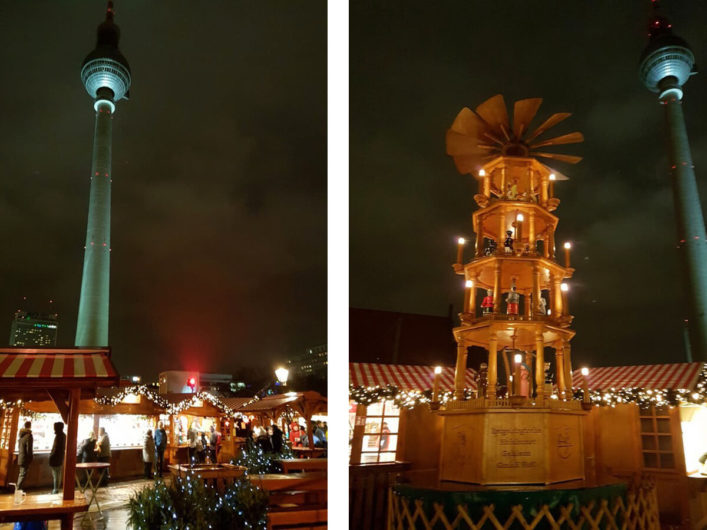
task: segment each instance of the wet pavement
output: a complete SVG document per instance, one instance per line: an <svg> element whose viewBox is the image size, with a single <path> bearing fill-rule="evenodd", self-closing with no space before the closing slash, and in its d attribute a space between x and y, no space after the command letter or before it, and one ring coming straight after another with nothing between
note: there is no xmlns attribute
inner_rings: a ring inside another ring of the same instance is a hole
<svg viewBox="0 0 707 530"><path fill-rule="evenodd" d="M103 530L126 529L128 514L127 506L130 496L135 492L154 482L149 480L139 479L112 483L107 487L98 489L97 498L103 513L102 519L98 513L95 504L91 505L91 510L86 514L77 515L74 519L74 529L88 529ZM28 490L28 496L51 493L49 489ZM49 521L49 530L60 530L60 521ZM0 530L13 530L14 523L0 524ZM82 495L77 490L76 495Z"/></svg>

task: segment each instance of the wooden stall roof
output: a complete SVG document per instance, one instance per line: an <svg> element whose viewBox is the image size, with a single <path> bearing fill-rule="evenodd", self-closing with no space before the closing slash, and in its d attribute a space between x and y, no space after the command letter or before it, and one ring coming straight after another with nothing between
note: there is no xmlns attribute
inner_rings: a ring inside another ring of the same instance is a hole
<svg viewBox="0 0 707 530"><path fill-rule="evenodd" d="M421 391L432 389L434 377L434 366L402 365L370 363L349 363L350 384L354 386L369 387L384 387L388 385L394 386L401 390L408 391L416 390ZM454 391L454 367L443 367L440 376L440 391ZM465 376L465 388L476 389L476 371L468 367Z"/></svg>
<svg viewBox="0 0 707 530"><path fill-rule="evenodd" d="M92 396L97 386L109 386L118 384L119 376L110 359L110 348L93 349L81 348L60 349L56 348L18 348L0 348L0 397L7 399L36 399L47 391L57 389L82 388L82 395Z"/></svg>
<svg viewBox="0 0 707 530"><path fill-rule="evenodd" d="M245 413L274 413L287 407L300 411L301 410L314 414L327 411L327 398L314 391L307 391L305 392L291 392L284 394L269 396L253 402L245 406L238 410Z"/></svg>
<svg viewBox="0 0 707 530"><path fill-rule="evenodd" d="M222 398L222 402L236 412L248 403L253 401L254 397L231 397L229 398Z"/></svg>
<svg viewBox="0 0 707 530"><path fill-rule="evenodd" d="M644 388L649 389L672 390L682 389L693 390L705 366L703 362L694 362L690 363L683 363L625 366L601 367L588 368L589 372L587 378L588 387L592 390L607 390L611 388ZM584 378L579 369L572 372L572 386L577 389L582 387Z"/></svg>

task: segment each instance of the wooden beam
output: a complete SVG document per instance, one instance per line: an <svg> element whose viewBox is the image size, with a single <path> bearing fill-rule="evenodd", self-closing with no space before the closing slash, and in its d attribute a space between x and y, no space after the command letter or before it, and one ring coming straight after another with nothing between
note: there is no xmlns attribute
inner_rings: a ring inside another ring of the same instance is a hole
<svg viewBox="0 0 707 530"><path fill-rule="evenodd" d="M63 475L63 500L73 500L75 492L75 475L77 451L77 437L80 395L80 389L71 389L69 399L69 410L67 426L67 434Z"/></svg>
<svg viewBox="0 0 707 530"><path fill-rule="evenodd" d="M69 407L67 402L68 396L68 392L59 390L48 390L49 395L56 406L61 416L63 421L68 424L69 414Z"/></svg>

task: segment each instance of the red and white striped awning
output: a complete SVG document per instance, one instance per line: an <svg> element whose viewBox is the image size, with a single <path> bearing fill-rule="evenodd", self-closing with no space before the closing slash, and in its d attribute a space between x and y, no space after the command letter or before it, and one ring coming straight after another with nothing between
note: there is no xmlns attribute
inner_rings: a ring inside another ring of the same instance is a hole
<svg viewBox="0 0 707 530"><path fill-rule="evenodd" d="M417 390L422 391L432 389L434 377L434 366L398 365L371 363L350 363L350 384L354 386L369 387L383 387L390 385L405 391ZM440 377L440 391L454 391L454 367L443 367ZM469 368L465 373L465 388L476 389L475 370Z"/></svg>
<svg viewBox="0 0 707 530"><path fill-rule="evenodd" d="M606 367L599 367L589 368L587 379L589 388L593 390L607 390L611 388L639 388L669 390L685 389L690 390L694 389L705 364L701 362L685 363ZM583 384L583 377L580 370L575 370L572 375L572 387L581 388Z"/></svg>
<svg viewBox="0 0 707 530"><path fill-rule="evenodd" d="M37 380L42 379L56 380L61 379L113 379L119 377L109 358L107 350L64 350L60 353L53 351L46 351L30 349L4 349L0 350L0 383L10 380L17 382L23 379Z"/></svg>

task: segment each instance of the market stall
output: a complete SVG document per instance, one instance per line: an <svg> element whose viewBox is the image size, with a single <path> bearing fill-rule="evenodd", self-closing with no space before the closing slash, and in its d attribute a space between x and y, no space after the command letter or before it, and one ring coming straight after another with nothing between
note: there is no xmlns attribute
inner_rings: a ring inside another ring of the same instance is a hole
<svg viewBox="0 0 707 530"><path fill-rule="evenodd" d="M707 452L707 366L704 362L651 365L602 367L587 368L585 376L580 369L573 372L572 381L575 397L584 398L585 390L593 406L585 424L585 445L589 450L589 465L594 463L595 473L606 473L621 477L628 477L638 474L649 474L655 478L661 517L683 522L690 520L695 521L707 516L707 471L700 460Z"/></svg>
<svg viewBox="0 0 707 530"><path fill-rule="evenodd" d="M0 352L0 397L3 403L0 442L0 478L5 484L15 477L13 463L17 432L17 424L24 402L51 399L67 427L66 449L63 476L63 500L74 499L74 480L80 399L94 397L98 387L117 385L118 375L110 360L110 349L94 349L74 348L70 349L2 348ZM29 467L28 480L38 466Z"/></svg>
<svg viewBox="0 0 707 530"><path fill-rule="evenodd" d="M305 421L309 448L314 448L313 423L313 416L322 415L327 412L327 399L317 392L311 391L304 392L290 392L283 394L269 396L253 402L239 409L241 413L257 417L261 425L276 424L280 421L283 425L283 432L288 433L289 429L287 417L293 414L299 416Z"/></svg>

